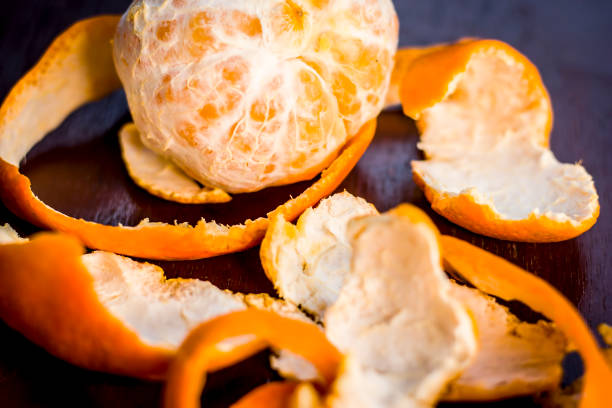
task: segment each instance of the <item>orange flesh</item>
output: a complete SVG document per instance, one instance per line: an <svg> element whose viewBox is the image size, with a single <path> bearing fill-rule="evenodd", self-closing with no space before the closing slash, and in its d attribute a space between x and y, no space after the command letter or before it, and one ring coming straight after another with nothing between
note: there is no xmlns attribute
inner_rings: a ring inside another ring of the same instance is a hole
<svg viewBox="0 0 612 408"><path fill-rule="evenodd" d="M314 325L282 317L274 313L258 310L247 310L222 316L205 323L192 331L183 343L171 365L165 390L164 403L166 407L183 408L200 406L200 395L205 383L205 373L226 367L268 347L288 350L306 359L316 367L326 387L335 377L342 356L327 339L322 331ZM271 393L276 394L276 389Z"/></svg>
<svg viewBox="0 0 612 408"><path fill-rule="evenodd" d="M612 369L608 364L593 335L575 307L559 292L543 280L516 266L498 257L459 239L448 236L441 236L443 259L456 272L482 291L506 300L518 300L551 319L566 335L574 344L581 355L585 366L584 383L580 405L581 408L592 408L612 405L612 396L609 391L609 387L612 382Z"/></svg>

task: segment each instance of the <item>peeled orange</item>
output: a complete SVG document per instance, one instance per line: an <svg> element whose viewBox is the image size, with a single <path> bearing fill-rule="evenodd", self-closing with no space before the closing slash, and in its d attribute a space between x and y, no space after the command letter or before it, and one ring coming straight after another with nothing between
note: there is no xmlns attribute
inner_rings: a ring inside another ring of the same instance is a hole
<svg viewBox="0 0 612 408"><path fill-rule="evenodd" d="M144 145L173 162L200 183L232 193L249 192L312 178L331 163L348 140L381 111L389 82L398 39L398 22L391 0L343 0L339 1L279 0L246 1L180 0L168 1L138 0L133 3L121 19L113 44L115 63L126 93L130 109Z"/></svg>

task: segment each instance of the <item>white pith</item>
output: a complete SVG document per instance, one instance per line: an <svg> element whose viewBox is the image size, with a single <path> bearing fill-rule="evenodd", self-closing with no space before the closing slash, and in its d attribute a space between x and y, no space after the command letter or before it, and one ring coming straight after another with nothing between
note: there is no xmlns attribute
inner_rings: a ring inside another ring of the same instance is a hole
<svg viewBox="0 0 612 408"><path fill-rule="evenodd" d="M532 86L525 67L500 50L486 49L472 56L465 72L455 78L445 99L423 112L419 119L422 130L420 146L428 160L413 162L413 171L432 189L445 197L470 195L476 203L490 207L502 220L518 220L542 216L557 222L569 222L575 226L592 217L598 207L598 199L592 178L581 164L562 164L547 147L548 99L543 90Z"/></svg>
<svg viewBox="0 0 612 408"><path fill-rule="evenodd" d="M416 407L433 406L446 384L459 374L470 362L476 351L474 328L466 310L450 293L450 284L441 267L436 237L428 225L412 223L393 215L370 216L351 222L348 226L354 249L351 273L337 300L325 313L325 325L327 337L348 356L342 374L335 383L331 405L341 407Z"/></svg>
<svg viewBox="0 0 612 408"><path fill-rule="evenodd" d="M193 279L165 279L163 269L151 264L137 262L128 258L106 252L97 251L83 256L82 261L93 278L94 288L100 302L128 328L134 331L145 344L162 348L175 349L179 346L189 331L199 324L218 316L250 307L272 310L286 316L306 320L303 314L296 308L284 302L265 295L245 295L220 289L210 282Z"/></svg>

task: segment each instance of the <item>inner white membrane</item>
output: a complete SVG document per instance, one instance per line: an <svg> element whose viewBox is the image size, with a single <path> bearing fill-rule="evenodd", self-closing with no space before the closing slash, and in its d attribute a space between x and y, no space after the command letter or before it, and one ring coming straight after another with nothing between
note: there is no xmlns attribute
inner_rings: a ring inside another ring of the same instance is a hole
<svg viewBox="0 0 612 408"><path fill-rule="evenodd" d="M412 258L420 258L416 254L426 253L425 249L414 247L408 233L390 247L383 245L371 248L375 255L368 275L351 276L355 271L351 264L353 249L346 229L350 221L377 214L375 208L364 200L345 192L332 196L322 201L319 206L304 213L296 225L274 218L268 231L262 251L266 272L283 298L306 309L318 320L323 320L332 341L344 351L349 343L359 344L359 337L372 340L372 344L360 350L372 354L364 359L379 368L368 374L363 370L359 358L349 357L345 374L354 377L343 390L350 393L350 387L356 387L371 395L401 393L406 383L397 375L397 382L387 381L381 373L389 373L395 363L400 364L406 356L404 347L411 348L404 331L426 322L423 306L408 304L407 296L420 303L424 275L411 275L410 271L419 271L428 265L415 266L407 262L401 264L407 271L398 270L392 274L384 272L384 259L390 259L389 250L408 252ZM450 285L449 296L454 298L469 309L478 329L479 347L475 358L461 374L450 383L442 399L459 401L496 398L530 394L555 387L560 380L562 360L565 354L566 341L562 333L552 324L540 321L534 324L520 321L506 308L479 290L448 281ZM303 380L316 379L316 370L307 362L295 355L282 353L271 363L283 376ZM326 317L340 296L343 300L342 313L336 309L336 317ZM321 262L320 258L330 250L336 253L335 262ZM421 320L396 317L401 314L422 313ZM393 305L402 305L394 310Z"/></svg>
<svg viewBox="0 0 612 408"><path fill-rule="evenodd" d="M473 326L465 308L450 295L450 284L441 267L436 235L423 223L415 224L396 215L380 215L350 221L348 230L354 250L351 272L337 300L325 314L326 335L348 358L335 385L331 405L339 407L411 407L432 406L446 384L461 373L470 362L476 351L476 342Z"/></svg>
<svg viewBox="0 0 612 408"><path fill-rule="evenodd" d="M106 252L97 251L83 256L82 261L94 280L94 288L100 302L127 327L133 330L145 344L172 349L177 348L190 330L201 323L221 315L251 307L272 310L282 315L307 321L307 319L297 308L281 300L274 299L265 294L253 295L245 295L220 289L209 282L196 279L165 279L163 270L155 265L137 262L128 258Z"/></svg>
<svg viewBox="0 0 612 408"><path fill-rule="evenodd" d="M452 196L464 194L472 196L478 204L488 205L504 219L513 220L525 219L532 215L544 215L556 221L569 221L575 225L592 216L598 206L598 199L592 178L580 164L562 164L547 147L547 125L548 99L543 90L533 87L528 80L525 68L500 50L490 49L473 56L465 72L456 78L445 100L424 111L420 119L423 131L419 145L429 160L413 162L413 171L437 192Z"/></svg>

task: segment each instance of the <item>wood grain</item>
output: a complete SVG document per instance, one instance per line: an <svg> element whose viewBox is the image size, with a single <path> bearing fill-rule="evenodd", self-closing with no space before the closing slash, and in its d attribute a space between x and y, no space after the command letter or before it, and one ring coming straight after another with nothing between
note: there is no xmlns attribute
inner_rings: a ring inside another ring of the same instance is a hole
<svg viewBox="0 0 612 408"><path fill-rule="evenodd" d="M581 160L594 177L601 201L601 217L594 228L577 239L557 244L528 244L505 242L478 236L454 225L434 214L410 175L410 161L421 156L416 148L417 134L414 123L397 111L383 113L375 141L340 188L368 199L383 211L402 202L411 202L425 209L443 232L463 238L517 264L548 280L576 304L592 327L604 321L612 321L612 255L608 252L612 231L610 208L612 189L612 165L607 156L612 147L612 57L608 40L612 37L612 3L606 0L585 2L558 0L495 2L488 0L439 1L395 1L401 24L401 45L426 44L453 40L465 36L491 37L507 41L530 57L539 68L551 94L556 116L550 145L560 160L570 162ZM119 92L106 99L78 110L33 150L22 164L23 171L32 179L34 191L47 203L70 215L109 224L133 225L146 216L155 221L195 221L202 217L229 224L262 214L307 187L307 183L237 197L230 205L188 206L169 203L152 197L131 183L120 159L116 135L119 126L130 119L123 94ZM2 407L84 406L111 407L158 406L162 385L80 370L56 359L0 323L0 399ZM129 0L22 0L5 4L0 19L0 98L32 66L55 36L78 19L102 13L121 13L129 4ZM259 263L257 248L246 252L207 260L183 262L158 262L170 277L204 278L223 288L242 291L273 293ZM242 364L211 376L203 397L208 407L225 407L254 386L276 377L267 366L267 355L262 353ZM16 218L0 204L0 222L9 222L25 235L37 229ZM568 378L576 377L581 370L575 357L568 362ZM513 400L495 406L527 406L530 400Z"/></svg>

